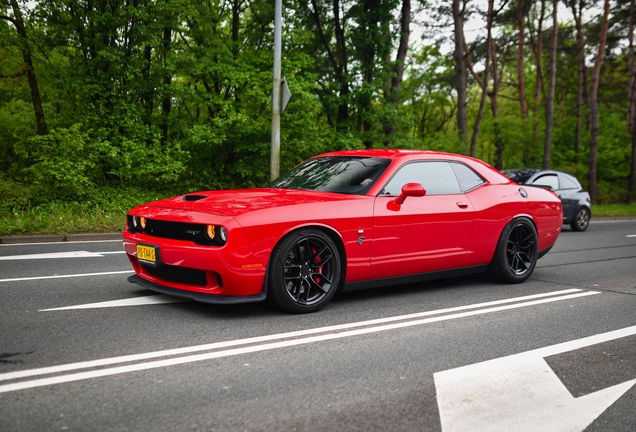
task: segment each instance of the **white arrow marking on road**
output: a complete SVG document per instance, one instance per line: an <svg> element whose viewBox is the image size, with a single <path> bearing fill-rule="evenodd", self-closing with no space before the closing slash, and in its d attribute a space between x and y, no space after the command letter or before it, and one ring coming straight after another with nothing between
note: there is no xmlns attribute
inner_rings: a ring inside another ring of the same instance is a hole
<svg viewBox="0 0 636 432"><path fill-rule="evenodd" d="M0 257L0 260L22 260L45 259L74 258L102 257L107 254L116 254L125 253L125 251L96 252L81 251L71 251L67 252L62 252L48 253L36 254L22 255L4 256Z"/></svg>
<svg viewBox="0 0 636 432"><path fill-rule="evenodd" d="M441 422L443 432L470 431L582 431L635 384L635 379L575 399L545 361L543 356L556 354L578 348L578 344L566 343L437 373L434 376Z"/></svg>
<svg viewBox="0 0 636 432"><path fill-rule="evenodd" d="M115 307L159 304L185 302L188 302L192 300L166 295L151 295L149 296L145 296L127 299L101 302L86 304L64 307L38 310L41 311L54 311L80 309L103 308Z"/></svg>

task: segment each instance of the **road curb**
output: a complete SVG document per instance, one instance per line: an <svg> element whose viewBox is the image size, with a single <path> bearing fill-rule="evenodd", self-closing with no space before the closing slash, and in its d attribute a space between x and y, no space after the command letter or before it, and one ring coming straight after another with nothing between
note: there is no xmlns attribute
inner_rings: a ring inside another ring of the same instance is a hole
<svg viewBox="0 0 636 432"><path fill-rule="evenodd" d="M61 235L36 235L34 236L16 236L0 237L0 243L4 244L34 243L55 242L60 242L65 241L65 236Z"/></svg>
<svg viewBox="0 0 636 432"><path fill-rule="evenodd" d="M617 216L615 217L592 217L589 223L600 222L623 221L636 221L636 217L632 216Z"/></svg>
<svg viewBox="0 0 636 432"><path fill-rule="evenodd" d="M66 236L66 241L70 242L75 241L88 241L111 240L122 240L122 233L93 233L91 234L70 234Z"/></svg>

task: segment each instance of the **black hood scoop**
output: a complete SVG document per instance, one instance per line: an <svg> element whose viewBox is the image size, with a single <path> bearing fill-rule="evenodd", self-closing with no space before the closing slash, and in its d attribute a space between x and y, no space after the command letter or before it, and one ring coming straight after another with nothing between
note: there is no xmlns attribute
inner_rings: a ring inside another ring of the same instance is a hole
<svg viewBox="0 0 636 432"><path fill-rule="evenodd" d="M206 198L206 196L202 195L185 195L183 198L184 201L197 201Z"/></svg>

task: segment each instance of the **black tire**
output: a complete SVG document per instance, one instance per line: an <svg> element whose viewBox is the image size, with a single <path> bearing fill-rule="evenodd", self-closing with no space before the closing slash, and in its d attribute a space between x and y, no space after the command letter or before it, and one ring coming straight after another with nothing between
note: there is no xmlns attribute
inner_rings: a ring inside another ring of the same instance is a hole
<svg viewBox="0 0 636 432"><path fill-rule="evenodd" d="M520 283L526 280L532 273L535 267L538 257L538 238L536 230L533 223L528 219L524 217L520 217L513 220L506 225L500 236L493 259L486 273L492 278L500 282L507 283Z"/></svg>
<svg viewBox="0 0 636 432"><path fill-rule="evenodd" d="M342 269L341 260L336 244L329 236L317 229L303 229L292 233L282 239L273 251L270 261L268 293L267 298L268 302L277 308L291 313L307 313L319 310L329 302L337 290L341 280Z"/></svg>
<svg viewBox="0 0 636 432"><path fill-rule="evenodd" d="M573 231L577 231L581 232L586 230L588 228L590 219L591 217L591 213L589 209L585 207L581 207L578 211L576 215L570 225Z"/></svg>

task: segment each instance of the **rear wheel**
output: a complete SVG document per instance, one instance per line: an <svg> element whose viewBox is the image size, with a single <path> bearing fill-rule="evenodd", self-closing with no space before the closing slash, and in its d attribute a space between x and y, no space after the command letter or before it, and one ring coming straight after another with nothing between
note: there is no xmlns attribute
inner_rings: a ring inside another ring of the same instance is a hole
<svg viewBox="0 0 636 432"><path fill-rule="evenodd" d="M529 219L521 217L513 220L507 224L500 236L493 259L487 271L489 276L498 281L506 283L519 283L525 281L532 273L535 267L538 257L538 239L536 230L532 222Z"/></svg>
<svg viewBox="0 0 636 432"><path fill-rule="evenodd" d="M578 211L574 219L570 224L571 228L575 231L580 231L580 232L584 231L588 228L591 215L590 210L585 207L581 207Z"/></svg>
<svg viewBox="0 0 636 432"><path fill-rule="evenodd" d="M340 258L337 247L331 238L320 230L312 229L305 229L292 233L284 238L275 248L270 261L268 296L268 301L276 307L285 311L295 313L304 313L317 311L328 303L336 292L340 281L342 268Z"/></svg>

